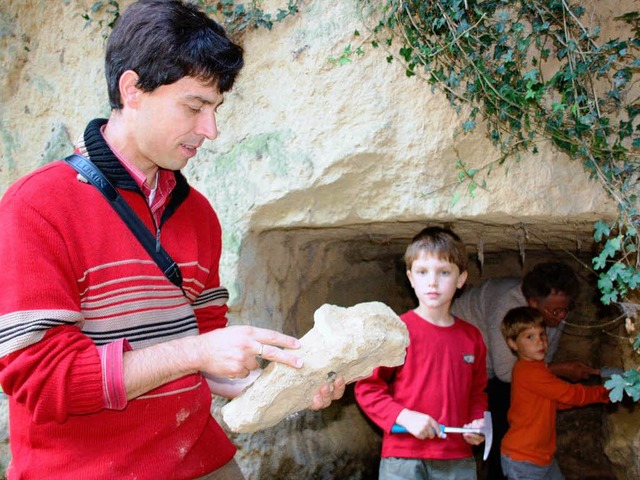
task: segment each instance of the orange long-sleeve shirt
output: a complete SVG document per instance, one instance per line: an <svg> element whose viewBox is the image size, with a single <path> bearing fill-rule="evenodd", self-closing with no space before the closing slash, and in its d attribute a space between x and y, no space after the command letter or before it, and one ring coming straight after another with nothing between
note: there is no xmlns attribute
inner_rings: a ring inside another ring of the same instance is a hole
<svg viewBox="0 0 640 480"><path fill-rule="evenodd" d="M546 466L551 464L556 448L556 410L597 403L605 403L609 402L608 391L602 386L587 386L565 382L551 373L543 361L528 361L518 360L513 368L511 394L511 406L508 413L509 429L502 441L501 452L516 461L528 461L541 466Z"/></svg>

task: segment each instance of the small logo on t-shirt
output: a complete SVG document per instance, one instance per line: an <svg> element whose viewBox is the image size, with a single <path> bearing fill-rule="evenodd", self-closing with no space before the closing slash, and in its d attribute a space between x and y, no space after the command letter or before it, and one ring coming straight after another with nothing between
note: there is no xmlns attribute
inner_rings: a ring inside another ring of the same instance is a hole
<svg viewBox="0 0 640 480"><path fill-rule="evenodd" d="M463 359L464 363L471 364L473 364L475 361L475 356L472 354L465 354L464 356L463 354Z"/></svg>

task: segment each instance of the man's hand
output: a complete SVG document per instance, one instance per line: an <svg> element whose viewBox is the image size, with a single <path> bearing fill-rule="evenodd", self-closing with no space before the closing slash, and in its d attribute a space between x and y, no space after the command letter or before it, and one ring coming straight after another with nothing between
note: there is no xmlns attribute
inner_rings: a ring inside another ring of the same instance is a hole
<svg viewBox="0 0 640 480"><path fill-rule="evenodd" d="M201 369L207 379L213 393L228 398L233 398L238 395L254 381L260 373L258 357L268 361L283 363L295 368L302 368L302 359L290 352L285 352L280 347L291 349L299 348L299 341L293 337L288 336L272 330L245 326L236 326L218 330L202 335L206 351L202 356L207 361L209 366ZM338 376L333 380L322 386L314 395L309 408L313 410L318 410L328 407L333 401L342 397L344 393L346 384L345 380L342 376ZM213 357L213 362L207 357ZM214 341L216 346L211 346ZM210 352L216 352L213 356Z"/></svg>
<svg viewBox="0 0 640 480"><path fill-rule="evenodd" d="M280 347L292 350L300 347L300 343L296 338L271 330L248 326L231 326L195 336L184 337L143 348L124 352L123 365L125 388L129 400L185 375L201 372L210 377L232 379L249 377L250 372L260 367L258 357L288 365L299 369L303 363L302 359L289 351L282 350Z"/></svg>
<svg viewBox="0 0 640 480"><path fill-rule="evenodd" d="M247 377L231 379L211 376L205 373L203 374L208 384L211 392L215 395L229 399L233 399L239 395L259 377L262 372L262 369L257 369L252 371Z"/></svg>
<svg viewBox="0 0 640 480"><path fill-rule="evenodd" d="M415 437L421 439L427 438L432 439L436 437L445 438L446 436L441 430L437 421L427 414L411 410L405 408L401 411L396 420L396 423L402 426Z"/></svg>
<svg viewBox="0 0 640 480"><path fill-rule="evenodd" d="M196 346L193 354L197 356L196 361L199 365L199 370L205 373L209 376L234 379L247 377L250 372L260 367L258 357L268 360L288 365L295 368L300 368L303 362L301 358L292 353L278 348L297 349L300 345L296 338L269 329L247 326L231 326L203 334L195 338Z"/></svg>
<svg viewBox="0 0 640 480"><path fill-rule="evenodd" d="M587 379L592 375L599 375L600 371L578 361L574 361L572 362L555 362L548 365L549 370L555 375L574 382Z"/></svg>

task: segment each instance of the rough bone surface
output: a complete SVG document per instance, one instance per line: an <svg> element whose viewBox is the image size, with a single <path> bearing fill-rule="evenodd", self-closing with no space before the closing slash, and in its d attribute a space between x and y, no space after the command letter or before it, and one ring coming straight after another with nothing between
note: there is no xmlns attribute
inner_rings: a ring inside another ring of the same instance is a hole
<svg viewBox="0 0 640 480"><path fill-rule="evenodd" d="M308 408L315 392L330 379L336 375L342 375L348 383L370 375L376 366L397 366L404 362L409 336L404 324L391 308L381 302L366 302L347 308L326 304L320 307L314 314L314 327L300 339L301 348L294 352L304 359L304 365L300 370L274 362L267 366L261 376L239 396L222 408L223 419L231 430L240 433L254 432L274 425L290 414Z"/></svg>

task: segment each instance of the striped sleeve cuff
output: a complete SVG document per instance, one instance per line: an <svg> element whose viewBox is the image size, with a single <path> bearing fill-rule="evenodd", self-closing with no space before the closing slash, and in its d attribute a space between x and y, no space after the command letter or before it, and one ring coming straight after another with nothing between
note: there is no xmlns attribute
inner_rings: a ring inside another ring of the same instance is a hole
<svg viewBox="0 0 640 480"><path fill-rule="evenodd" d="M118 340L98 347L102 370L103 400L103 405L105 409L116 410L121 410L125 408L127 404L127 396L124 382L123 359L124 352L132 350L128 342L123 338Z"/></svg>

